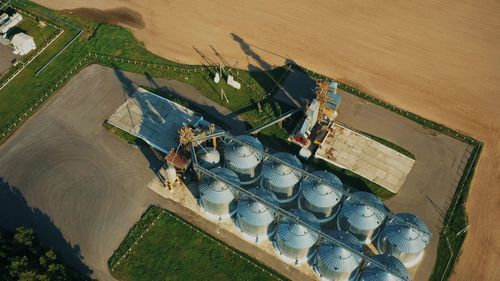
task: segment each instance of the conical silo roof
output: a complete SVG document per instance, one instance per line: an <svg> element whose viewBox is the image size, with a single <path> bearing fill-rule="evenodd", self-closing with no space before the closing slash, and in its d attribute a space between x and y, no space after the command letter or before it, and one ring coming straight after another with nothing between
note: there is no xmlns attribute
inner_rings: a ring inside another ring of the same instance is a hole
<svg viewBox="0 0 500 281"><path fill-rule="evenodd" d="M319 236L317 232L295 222L287 217L283 217L277 228L277 233L276 231L277 238L285 244L290 248L300 249L304 249L309 248L315 244ZM297 209L294 209L290 211L294 215L301 221L306 222L310 225L316 230L320 230L320 225L316 221L314 215L306 211Z"/></svg>
<svg viewBox="0 0 500 281"><path fill-rule="evenodd" d="M343 194L340 190L344 189L343 185L338 177L331 173L326 171L316 171L311 174L324 180L326 183L321 182L313 178L308 178L302 181L302 194L305 200L316 207L323 208L331 207L337 205L341 201Z"/></svg>
<svg viewBox="0 0 500 281"><path fill-rule="evenodd" d="M248 169L254 168L261 162L263 157L262 153L254 149L255 148L262 151L263 147L259 140L251 136L246 135L242 135L235 138L247 144L242 144L236 141L231 141L225 145L224 150L224 159L227 165L234 168L243 170Z"/></svg>
<svg viewBox="0 0 500 281"><path fill-rule="evenodd" d="M293 168L302 169L302 164L299 159L295 156L289 153L283 152L279 152L271 155L289 164L290 166L285 165L281 163L276 162L272 159L268 159L264 162L263 167L263 176L269 185L280 187L287 187L295 184L299 182L301 177L301 173Z"/></svg>
<svg viewBox="0 0 500 281"><path fill-rule="evenodd" d="M381 201L374 195L370 193L366 192L354 192L351 196L346 199L343 204L341 210L341 214L346 220L350 225L362 230L369 230L374 229L381 225L386 217L385 213L379 210L383 210L386 208ZM377 207L377 209L366 205L355 199L362 199L363 201L371 203L371 205Z"/></svg>
<svg viewBox="0 0 500 281"><path fill-rule="evenodd" d="M220 155L219 151L211 147L202 147L197 153L197 159L199 164L204 167L209 169L218 166L220 162Z"/></svg>
<svg viewBox="0 0 500 281"><path fill-rule="evenodd" d="M363 281L398 281L409 280L408 272L406 268L402 262L398 259L389 255L383 254L371 257L376 261L386 266L394 271L398 273L405 278L401 278L390 273L379 267L374 264L369 263L361 275L360 280Z"/></svg>
<svg viewBox="0 0 500 281"><path fill-rule="evenodd" d="M420 229L429 232L427 227L420 218L412 214L406 213L398 213L396 216L403 220L416 225L417 229L409 226L393 218L387 221L381 234L391 245L400 251L406 253L418 253L424 250L429 241L429 236L418 229Z"/></svg>
<svg viewBox="0 0 500 281"><path fill-rule="evenodd" d="M239 216L243 219L249 224L256 225L267 225L274 221L275 215L276 212L262 203L254 200L249 197L243 197L240 201L237 206L237 211ZM277 205L277 197L272 193L264 189L260 188L253 188L248 191L269 202Z"/></svg>
<svg viewBox="0 0 500 281"><path fill-rule="evenodd" d="M360 265L362 261L362 257L353 253L346 249L329 241L326 241L321 243L316 256L316 265L321 274L328 275L328 272L334 273L335 272L351 272L357 269ZM327 234L341 243L347 244L352 248L361 253L363 253L363 247L360 241L356 239L353 235L348 232L340 231L332 231Z"/></svg>
<svg viewBox="0 0 500 281"><path fill-rule="evenodd" d="M236 197L233 188L228 185L224 182L207 176L205 176L201 182L199 188L200 194L204 200L217 204L228 203L232 201ZM214 168L210 170L210 171L232 183L239 186L240 182L238 176L232 171L226 168Z"/></svg>

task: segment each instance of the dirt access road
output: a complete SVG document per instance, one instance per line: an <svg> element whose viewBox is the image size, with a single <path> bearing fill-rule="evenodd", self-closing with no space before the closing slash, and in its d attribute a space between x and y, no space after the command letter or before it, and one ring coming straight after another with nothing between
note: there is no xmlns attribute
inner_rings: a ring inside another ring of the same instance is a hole
<svg viewBox="0 0 500 281"><path fill-rule="evenodd" d="M57 9L95 8L100 10L82 9L75 11L96 18L104 18L131 28L139 40L143 41L150 50L172 60L189 63L197 63L201 61L193 46L215 59L210 44L229 61L238 61L238 66L244 67L248 65L264 67L274 64L281 64L287 58L316 71L348 83L398 106L471 135L485 143L467 206L470 223L469 233L454 275L454 280L491 280L500 275L500 267L494 265L500 258L500 226L496 221L500 213L500 191L497 184L500 180L500 72L500 2L492 0L476 1L397 1L393 0L375 1L305 1L241 1L205 1L71 0L34 0L39 3Z"/></svg>

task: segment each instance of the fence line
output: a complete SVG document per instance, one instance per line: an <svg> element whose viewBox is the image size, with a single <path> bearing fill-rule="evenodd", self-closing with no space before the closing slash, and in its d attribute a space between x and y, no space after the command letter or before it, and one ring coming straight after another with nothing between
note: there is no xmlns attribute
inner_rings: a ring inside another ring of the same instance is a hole
<svg viewBox="0 0 500 281"><path fill-rule="evenodd" d="M112 266L111 271L114 271L115 267L120 264L122 260L126 258L128 253L132 251L133 247L138 244L138 242L142 239L144 234L149 231L149 229L153 226L163 213L165 213L165 210L162 210L158 215L152 222L141 234L120 258L116 263Z"/></svg>
<svg viewBox="0 0 500 281"><path fill-rule="evenodd" d="M271 276L277 280L282 280L281 278L269 270L263 267L246 257L242 255L226 245L215 239L211 236L202 231L198 228L193 226L177 216L172 214L171 212L163 209L160 213L153 221L141 234L113 266L112 265L111 271L113 271L125 258L129 257L132 253L133 248L143 239L145 234L149 232L150 228L154 226L162 214L166 213L172 218L200 234L206 239L208 239L213 242L217 243L222 249L223 246L225 250L237 256L241 259L245 261L254 265L254 267L258 268L262 270L262 272L267 272Z"/></svg>
<svg viewBox="0 0 500 281"><path fill-rule="evenodd" d="M0 90L1 90L6 86L23 70L35 59L48 47L65 31L61 29L59 29L59 31L57 35L53 37L50 41L41 48L36 51L35 55L31 56L26 63L22 62L20 63L24 64L16 71L7 78L0 86Z"/></svg>

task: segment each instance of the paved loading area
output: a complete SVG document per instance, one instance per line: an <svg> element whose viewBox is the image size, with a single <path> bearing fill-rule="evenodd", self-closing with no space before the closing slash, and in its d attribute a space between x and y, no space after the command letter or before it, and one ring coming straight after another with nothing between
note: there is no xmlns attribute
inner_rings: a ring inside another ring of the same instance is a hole
<svg viewBox="0 0 500 281"><path fill-rule="evenodd" d="M396 194L405 181L414 164L414 160L390 148L339 124L335 123L331 128L316 152L315 157L322 159L337 166L354 172L385 188Z"/></svg>
<svg viewBox="0 0 500 281"><path fill-rule="evenodd" d="M135 90L133 83L150 87L152 82L156 88L173 92L207 110L215 118L229 114L228 110L208 99L192 87L179 82L160 79L153 80L142 75L119 72L96 64L84 69L65 86L13 136L0 146L0 225L10 230L22 225L33 227L43 242L54 247L71 264L83 272L90 273L99 280L115 280L108 271L107 261L126 235L131 226L136 223L149 205L156 204L173 211L211 234L244 251L259 258L265 263L291 278L303 280L299 272L276 259L268 258L264 252L250 245L244 244L241 239L174 202L162 198L147 188L148 183L156 177L160 164L151 151L132 147L103 127L102 123L122 105ZM226 125L236 130L245 128L245 123L238 119L230 119Z"/></svg>
<svg viewBox="0 0 500 281"><path fill-rule="evenodd" d="M339 90L338 92L343 98L337 119L353 128L384 139L403 147L414 154L416 159L412 169L408 175L406 181L395 196L384 202L393 212L409 212L420 216L428 226L433 235L431 242L415 276L414 280L428 280L432 272L436 259L437 248L440 230L442 226L444 217L456 188L470 153L466 144L447 136L422 126L386 109L368 102L351 94Z"/></svg>
<svg viewBox="0 0 500 281"><path fill-rule="evenodd" d="M202 121L202 116L184 107L141 88L138 88L116 111L108 120L109 123L143 140L153 147L165 153L167 153L178 146L178 132L180 128L189 125L193 126Z"/></svg>

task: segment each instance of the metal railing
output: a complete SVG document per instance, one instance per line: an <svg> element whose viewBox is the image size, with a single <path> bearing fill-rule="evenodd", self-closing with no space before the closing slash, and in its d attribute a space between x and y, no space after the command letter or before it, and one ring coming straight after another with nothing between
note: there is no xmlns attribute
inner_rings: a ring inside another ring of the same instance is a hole
<svg viewBox="0 0 500 281"><path fill-rule="evenodd" d="M279 214L286 217L292 221L305 227L318 234L319 238L327 241L344 248L355 255L364 259L368 262L404 280L409 280L407 276L379 262L361 251L359 251L347 244L343 243L311 225L309 222L301 220L297 216L265 199L258 196L250 192L238 185L217 174L212 172L198 164L196 157L194 157L193 168L202 175L206 175L214 179L221 181L235 189L246 196L265 205L274 210ZM338 188L332 185L321 178L297 168L282 160L262 150L256 148L249 143L240 140L232 136L226 132L218 132L217 134L209 135L199 138L195 138L191 144L191 154L195 151L194 143L198 144L215 136L227 138L232 141L238 142L251 147L256 151L263 154L265 158L271 159L301 173L305 178L310 177L314 179L338 190L346 196L351 196L349 192ZM384 213L388 218L392 218L402 223L419 231L430 238L432 234L425 230L420 229L420 227L412 223L402 219L385 210L382 210L378 207L360 198L353 196L351 198L361 203L369 206Z"/></svg>

